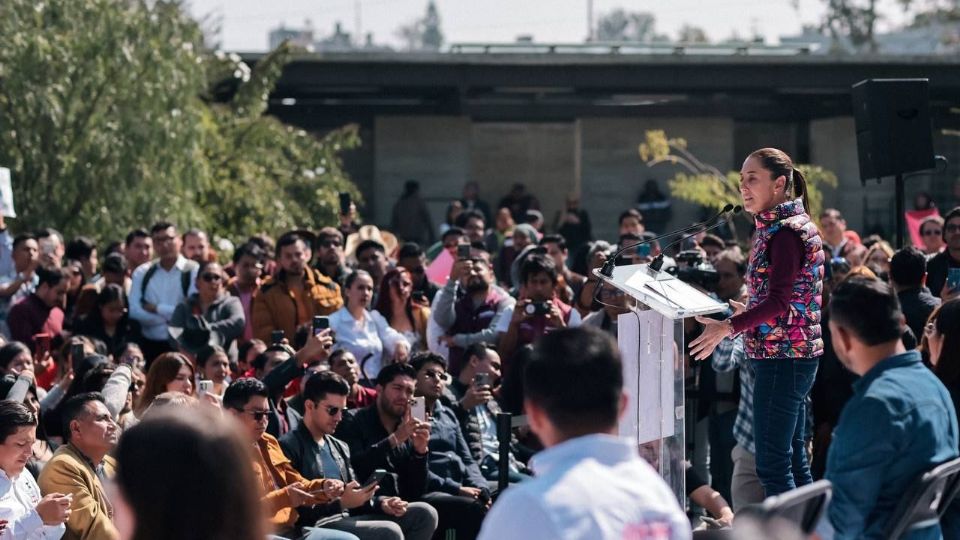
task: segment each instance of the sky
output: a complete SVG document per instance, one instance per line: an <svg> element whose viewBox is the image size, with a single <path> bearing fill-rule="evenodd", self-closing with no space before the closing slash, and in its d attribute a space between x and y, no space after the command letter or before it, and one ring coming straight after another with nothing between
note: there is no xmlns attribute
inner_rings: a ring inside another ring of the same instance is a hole
<svg viewBox="0 0 960 540"><path fill-rule="evenodd" d="M269 31L282 25L300 28L307 19L311 21L317 38L331 34L337 21L341 22L345 31L355 33L359 26L361 35L372 32L376 43L399 48L402 44L396 33L397 28L423 16L428 0L226 0L189 0L189 8L196 17L215 15L222 20L221 42L224 49L234 51L262 51L267 49ZM822 17L826 0L636 0L632 1L592 0L595 17L618 8L630 11L646 11L655 14L657 31L675 38L679 29L685 24L702 27L711 41L723 40L736 33L743 37L751 36L755 30L765 37L768 44L775 44L780 35L796 35L804 24L816 23ZM511 43L520 35L532 35L537 42L581 43L587 34L587 0L436 0L446 43L492 42ZM895 0L879 0L889 17L880 27L903 23L904 15L893 7Z"/></svg>

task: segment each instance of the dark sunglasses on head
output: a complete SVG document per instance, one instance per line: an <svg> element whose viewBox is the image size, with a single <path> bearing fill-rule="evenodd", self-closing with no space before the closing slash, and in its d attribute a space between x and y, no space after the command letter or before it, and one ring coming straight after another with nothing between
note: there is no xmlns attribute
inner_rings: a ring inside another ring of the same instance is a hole
<svg viewBox="0 0 960 540"><path fill-rule="evenodd" d="M201 275L201 279L206 282L215 282L222 281L223 277L219 274L209 273L205 273Z"/></svg>

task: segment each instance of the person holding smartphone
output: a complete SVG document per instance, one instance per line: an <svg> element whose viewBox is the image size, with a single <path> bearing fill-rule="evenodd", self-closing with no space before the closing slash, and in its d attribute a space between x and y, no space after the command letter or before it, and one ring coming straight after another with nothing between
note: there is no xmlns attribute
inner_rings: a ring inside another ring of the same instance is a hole
<svg viewBox="0 0 960 540"><path fill-rule="evenodd" d="M283 452L277 439L265 432L270 411L268 403L269 394L267 388L261 381L251 378L242 378L230 384L223 397L223 408L231 412L241 428L241 433L254 448L253 467L261 496L261 503L266 511L275 535L292 540L351 540L357 537L345 533L338 536L335 531L316 529L302 530L297 524L299 517L298 508L336 501L343 493L344 485L341 480L330 478L307 479L300 475Z"/></svg>
<svg viewBox="0 0 960 540"><path fill-rule="evenodd" d="M939 297L944 301L960 296L960 206L953 209L944 216L944 224L942 232L945 249L930 259L927 265L927 286L935 296Z"/></svg>
<svg viewBox="0 0 960 540"><path fill-rule="evenodd" d="M721 321L703 317L696 318L704 327L703 334L690 343L690 355L697 360L708 359L722 339L743 333L745 339L745 350L756 374L753 399L753 420L756 445L756 470L768 498L812 482L805 445L806 399L812 387L823 350L820 322L825 255L819 231L809 214L805 180L788 155L779 149L765 148L749 154L741 169L740 191L745 209L755 215L757 229L747 274L748 304L731 301L735 316Z"/></svg>
<svg viewBox="0 0 960 540"><path fill-rule="evenodd" d="M384 469L377 469L366 479L357 476L352 466L349 448L345 442L333 436L344 415L350 387L344 379L332 372L318 372L308 377L303 390L305 412L303 421L296 430L289 432L280 439L281 447L295 469L306 478L336 478L344 483L344 491L339 501L304 510L301 521L325 528L348 532L363 537L373 535L384 540L429 540L437 527L437 513L431 506L422 502L408 502L399 497L393 481Z"/></svg>

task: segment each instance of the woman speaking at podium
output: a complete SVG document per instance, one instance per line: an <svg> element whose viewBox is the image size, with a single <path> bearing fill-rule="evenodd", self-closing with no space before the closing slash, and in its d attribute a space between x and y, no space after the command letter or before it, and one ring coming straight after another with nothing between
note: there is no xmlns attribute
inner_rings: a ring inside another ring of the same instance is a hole
<svg viewBox="0 0 960 540"><path fill-rule="evenodd" d="M805 449L806 399L812 387L823 346L820 323L824 255L818 229L810 218L805 181L786 153L778 149L764 148L749 154L741 169L740 191L744 208L755 216L756 230L751 251L747 279L749 298L747 306L733 302L734 316L723 321L696 317L705 327L702 335L691 343L691 355L698 360L709 358L718 343L725 338L743 334L745 352L756 373L753 398L753 433L756 446L756 470L767 496L773 496L812 482Z"/></svg>

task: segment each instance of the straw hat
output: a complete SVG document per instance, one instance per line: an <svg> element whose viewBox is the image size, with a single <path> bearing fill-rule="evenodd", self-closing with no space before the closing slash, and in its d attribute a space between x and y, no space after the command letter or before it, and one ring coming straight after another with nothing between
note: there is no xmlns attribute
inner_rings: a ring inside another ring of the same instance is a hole
<svg viewBox="0 0 960 540"><path fill-rule="evenodd" d="M386 256L391 259L395 258L399 244L396 236L387 231L382 231L377 227L373 225L364 225L359 228L358 232L351 234L347 237L344 252L346 258L349 263L356 263L356 248L363 242L367 240L375 240L385 247Z"/></svg>

